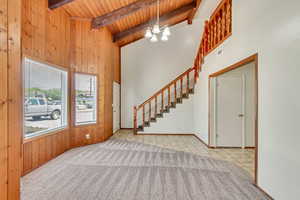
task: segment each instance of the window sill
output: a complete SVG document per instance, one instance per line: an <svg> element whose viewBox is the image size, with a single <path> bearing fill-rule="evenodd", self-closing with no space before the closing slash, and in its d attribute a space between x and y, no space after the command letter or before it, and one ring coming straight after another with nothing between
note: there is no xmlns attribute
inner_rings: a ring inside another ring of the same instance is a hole
<svg viewBox="0 0 300 200"><path fill-rule="evenodd" d="M74 126L75 128L78 127L94 126L97 126L98 124L98 122L87 122L89 123L85 123L75 124Z"/></svg>
<svg viewBox="0 0 300 200"><path fill-rule="evenodd" d="M42 138L51 136L59 133L63 131L68 131L69 129L69 127L60 127L62 128L53 129L55 130L50 130L44 133L39 134L39 135L28 137L23 137L23 144L25 144L33 141L38 140Z"/></svg>

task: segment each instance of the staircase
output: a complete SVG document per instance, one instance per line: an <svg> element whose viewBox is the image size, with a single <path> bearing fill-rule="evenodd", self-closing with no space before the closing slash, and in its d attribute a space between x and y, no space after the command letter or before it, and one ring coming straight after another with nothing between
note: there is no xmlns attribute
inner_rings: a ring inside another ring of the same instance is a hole
<svg viewBox="0 0 300 200"><path fill-rule="evenodd" d="M189 69L180 75L143 103L137 107L134 107L134 127L135 133L143 131L145 127L149 127L151 123L156 123L158 118L163 118L165 114L169 113L173 109L175 109L177 104L182 104L184 100L189 98L190 96L194 94L194 90L196 82L198 75L198 71L197 66Z"/></svg>
<svg viewBox="0 0 300 200"><path fill-rule="evenodd" d="M195 91L195 87L205 56L211 52L229 37L232 35L232 0L223 0L216 9L210 19L205 22L205 26L200 45L194 62L194 66L183 73L169 83L143 103L138 106L134 106L134 134L144 131L144 127L150 127L151 123L156 123L158 118L162 118L173 109L175 109L177 104L183 103L184 99L188 99Z"/></svg>

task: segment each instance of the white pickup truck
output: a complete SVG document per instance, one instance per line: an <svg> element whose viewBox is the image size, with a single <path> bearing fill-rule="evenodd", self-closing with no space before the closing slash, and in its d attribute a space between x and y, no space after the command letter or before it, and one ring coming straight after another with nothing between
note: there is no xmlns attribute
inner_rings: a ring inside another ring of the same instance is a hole
<svg viewBox="0 0 300 200"><path fill-rule="evenodd" d="M49 115L52 120L56 120L60 118L61 112L61 105L55 105L55 103L50 103L44 98L30 98L26 100L25 101L25 107L24 109L25 117L32 117L33 120L40 120L43 116L47 117Z"/></svg>

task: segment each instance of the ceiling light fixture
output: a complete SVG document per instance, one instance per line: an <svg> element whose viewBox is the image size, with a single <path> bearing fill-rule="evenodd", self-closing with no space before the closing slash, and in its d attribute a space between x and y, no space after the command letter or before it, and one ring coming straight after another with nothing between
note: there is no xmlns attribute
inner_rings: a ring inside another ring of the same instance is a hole
<svg viewBox="0 0 300 200"><path fill-rule="evenodd" d="M172 35L171 34L170 29L171 28L167 27L163 30L163 35L168 36Z"/></svg>
<svg viewBox="0 0 300 200"><path fill-rule="evenodd" d="M153 33L156 34L160 33L160 29L159 24L155 24L153 27Z"/></svg>
<svg viewBox="0 0 300 200"><path fill-rule="evenodd" d="M166 35L162 35L161 40L164 41L168 41L168 36Z"/></svg>
<svg viewBox="0 0 300 200"><path fill-rule="evenodd" d="M153 34L150 40L152 43L153 41L153 43L158 41L158 39L156 35L154 34Z"/></svg>
<svg viewBox="0 0 300 200"><path fill-rule="evenodd" d="M158 40L158 34L161 33L160 22L160 4L159 0L157 0L157 20L153 27L152 28L150 27L147 28L145 34L145 38L150 39L151 42L157 42ZM163 41L168 41L168 38L171 34L170 29L167 25L163 30L162 32L161 39Z"/></svg>
<svg viewBox="0 0 300 200"><path fill-rule="evenodd" d="M150 27L148 27L145 34L145 37L149 39L152 38L152 34L153 35L151 30Z"/></svg>

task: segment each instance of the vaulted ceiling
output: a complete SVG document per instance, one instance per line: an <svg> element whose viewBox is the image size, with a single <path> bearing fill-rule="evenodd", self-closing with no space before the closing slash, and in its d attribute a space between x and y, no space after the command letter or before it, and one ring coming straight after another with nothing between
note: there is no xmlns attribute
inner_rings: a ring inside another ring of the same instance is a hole
<svg viewBox="0 0 300 200"><path fill-rule="evenodd" d="M157 4L157 0L49 0L49 9L54 9L61 7L67 11L71 17L82 20L87 20L91 21L91 28L100 28L105 26L110 30L114 37L115 42L122 46L126 45L143 37L146 28L151 24L155 23ZM161 24L171 26L179 23L185 21L192 23L193 18L200 4L201 0L160 0L160 8Z"/></svg>

